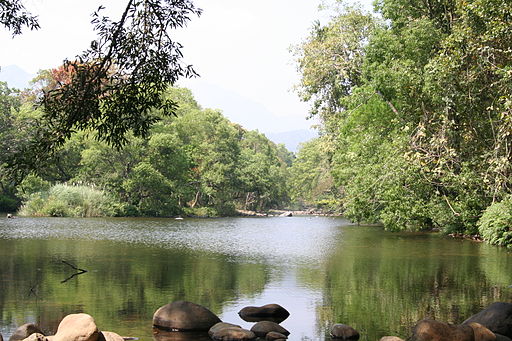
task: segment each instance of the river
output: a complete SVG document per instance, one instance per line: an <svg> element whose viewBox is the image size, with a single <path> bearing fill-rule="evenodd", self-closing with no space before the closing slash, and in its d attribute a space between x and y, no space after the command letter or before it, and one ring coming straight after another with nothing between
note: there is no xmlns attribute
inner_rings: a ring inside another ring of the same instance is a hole
<svg viewBox="0 0 512 341"><path fill-rule="evenodd" d="M356 226L341 218L323 217L274 217L270 218L169 219L148 219L0 218L0 331L6 339L21 324L31 322L40 325L46 333L54 333L60 320L68 313L85 312L94 317L99 328L138 338L142 341L152 340L151 317L158 307L175 300L186 300L205 305L223 320L250 328L251 324L240 319L236 313L245 306L279 303L291 312L290 317L281 324L291 332L290 340L328 340L329 327L335 323L347 323L360 331L362 340L376 340L385 335L409 336L411 328L417 320L427 317L457 324L494 301L510 301L512 292L512 255L505 250L480 243L448 238L432 233L389 233L378 227ZM77 272L70 265L86 270L83 274L72 276Z"/></svg>

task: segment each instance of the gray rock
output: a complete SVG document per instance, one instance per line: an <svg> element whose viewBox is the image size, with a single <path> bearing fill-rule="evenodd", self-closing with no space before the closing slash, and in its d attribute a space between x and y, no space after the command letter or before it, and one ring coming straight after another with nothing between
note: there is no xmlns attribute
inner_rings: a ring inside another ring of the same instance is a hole
<svg viewBox="0 0 512 341"><path fill-rule="evenodd" d="M512 339L512 304L503 302L495 302L485 309L467 319L463 324L468 324L472 322L478 323L484 326L493 332L507 337Z"/></svg>
<svg viewBox="0 0 512 341"><path fill-rule="evenodd" d="M359 332L350 326L343 324L336 324L332 326L330 333L331 337L336 339L347 340L358 340L360 336Z"/></svg>
<svg viewBox="0 0 512 341"><path fill-rule="evenodd" d="M34 324L30 323L28 323L20 326L16 329L9 339L9 341L16 341L23 340L28 337L32 334L37 333L44 335L44 334L40 329L39 327Z"/></svg>
<svg viewBox="0 0 512 341"><path fill-rule="evenodd" d="M278 324L274 322L268 321L260 321L255 324L251 329L258 337L266 337L267 334L271 332L277 332L287 336L291 333L290 332Z"/></svg>
<svg viewBox="0 0 512 341"><path fill-rule="evenodd" d="M153 319L153 325L158 328L171 331L207 331L217 323L221 321L216 315L206 308L200 305L186 301L176 301L160 307L154 314Z"/></svg>

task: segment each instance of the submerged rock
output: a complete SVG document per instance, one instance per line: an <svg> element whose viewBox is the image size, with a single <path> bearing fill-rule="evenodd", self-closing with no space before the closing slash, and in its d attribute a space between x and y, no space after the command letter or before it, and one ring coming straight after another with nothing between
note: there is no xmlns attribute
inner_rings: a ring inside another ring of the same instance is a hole
<svg viewBox="0 0 512 341"><path fill-rule="evenodd" d="M257 337L266 337L267 334L271 332L277 332L287 336L291 333L283 327L278 324L274 322L268 321L260 321L255 324L251 329L251 331L255 333Z"/></svg>
<svg viewBox="0 0 512 341"><path fill-rule="evenodd" d="M336 324L332 326L330 333L331 337L336 339L347 340L358 340L360 336L359 332L352 327L344 324Z"/></svg>
<svg viewBox="0 0 512 341"><path fill-rule="evenodd" d="M98 341L124 341L124 338L119 335L119 334L113 332L105 331L101 331L99 334Z"/></svg>
<svg viewBox="0 0 512 341"><path fill-rule="evenodd" d="M379 341L404 341L403 339L396 336L386 336L382 337Z"/></svg>
<svg viewBox="0 0 512 341"><path fill-rule="evenodd" d="M31 335L35 333L38 333L43 335L44 337L44 334L37 325L31 323L27 323L18 327L14 332L9 339L9 341L14 341L23 340L27 338Z"/></svg>
<svg viewBox="0 0 512 341"><path fill-rule="evenodd" d="M225 328L219 329L212 334L211 337L213 340L222 341L247 341L256 339L256 336L254 332L244 329L236 327L229 327Z"/></svg>
<svg viewBox="0 0 512 341"><path fill-rule="evenodd" d="M507 337L512 338L512 304L503 302L495 302L485 309L467 319L463 324L468 324L472 322L478 323L484 326L493 332Z"/></svg>
<svg viewBox="0 0 512 341"><path fill-rule="evenodd" d="M84 313L80 313L76 314L72 314L65 316L59 325L56 333L53 338L56 341L97 341L99 337L99 331L92 316Z"/></svg>
<svg viewBox="0 0 512 341"><path fill-rule="evenodd" d="M208 331L212 326L221 321L216 315L206 308L200 305L186 301L176 301L160 307L154 314L153 319L153 325L158 328L170 331Z"/></svg>

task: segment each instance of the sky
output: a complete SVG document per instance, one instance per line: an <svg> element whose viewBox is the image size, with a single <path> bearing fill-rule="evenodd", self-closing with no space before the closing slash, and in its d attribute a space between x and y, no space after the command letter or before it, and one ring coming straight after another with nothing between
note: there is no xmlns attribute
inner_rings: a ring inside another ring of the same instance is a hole
<svg viewBox="0 0 512 341"><path fill-rule="evenodd" d="M275 133L309 128L318 123L313 120L307 120L309 104L301 102L293 88L300 81L291 49L305 39L315 20L326 17L326 13L319 12L318 7L323 0L194 0L195 5L204 11L200 17L193 17L186 28L175 32L176 40L182 43L185 63L194 65L195 70L201 75L197 78L181 80L178 85L191 89L198 102L205 108L219 109L231 120L249 129L256 129L265 133ZM56 67L66 58L72 58L85 49L94 38L90 15L101 3L105 3L107 13L115 20L119 18L127 0L25 0L26 7L34 14L38 14L41 29L37 31L25 30L23 34L14 38L5 30L0 31L0 67L15 65L34 75L38 70ZM363 6L370 9L370 0L363 0Z"/></svg>

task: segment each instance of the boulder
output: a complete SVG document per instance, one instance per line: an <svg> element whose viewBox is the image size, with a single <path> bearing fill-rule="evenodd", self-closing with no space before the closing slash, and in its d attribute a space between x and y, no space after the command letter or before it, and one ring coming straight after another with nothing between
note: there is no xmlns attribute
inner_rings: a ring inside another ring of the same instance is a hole
<svg viewBox="0 0 512 341"><path fill-rule="evenodd" d="M47 340L46 336L40 333L34 333L23 340L25 341L47 341Z"/></svg>
<svg viewBox="0 0 512 341"><path fill-rule="evenodd" d="M286 340L288 338L286 335L276 332L268 332L265 338L268 341Z"/></svg>
<svg viewBox="0 0 512 341"><path fill-rule="evenodd" d="M467 319L463 324L468 324L472 322L478 323L484 326L493 332L507 337L512 339L512 303L499 302L495 302L485 309Z"/></svg>
<svg viewBox="0 0 512 341"><path fill-rule="evenodd" d="M98 341L124 341L124 338L122 337L118 334L113 332L105 331L101 331L99 334L99 336Z"/></svg>
<svg viewBox="0 0 512 341"><path fill-rule="evenodd" d="M35 333L44 334L40 329L39 327L34 324L30 323L28 323L20 326L16 329L9 339L9 341L16 341L23 340L30 336L30 335Z"/></svg>
<svg viewBox="0 0 512 341"><path fill-rule="evenodd" d="M285 212L281 214L280 213L280 217L292 217L293 215L293 213L291 212Z"/></svg>
<svg viewBox="0 0 512 341"><path fill-rule="evenodd" d="M396 336L386 336L382 337L379 341L404 341L403 339Z"/></svg>
<svg viewBox="0 0 512 341"><path fill-rule="evenodd" d="M176 301L160 307L154 314L153 319L153 325L157 328L170 331L208 331L212 326L221 321L216 315L206 308L200 305L186 301Z"/></svg>
<svg viewBox="0 0 512 341"><path fill-rule="evenodd" d="M469 326L473 329L474 335L474 340L477 341L495 341L496 339L496 335L491 331L487 328L480 324L475 322L472 322L467 324Z"/></svg>
<svg viewBox="0 0 512 341"><path fill-rule="evenodd" d="M201 332L196 331L180 332L164 331L160 329L154 328L153 331L153 340L158 341L211 341L210 336L204 331L199 331Z"/></svg>
<svg viewBox="0 0 512 341"><path fill-rule="evenodd" d="M212 334L211 337L213 340L224 341L244 341L253 340L257 338L254 332L244 329L236 327L228 327L226 328L219 329Z"/></svg>
<svg viewBox="0 0 512 341"><path fill-rule="evenodd" d="M413 329L413 334L410 340L413 341L474 341L474 332L473 328L467 325L453 325L438 321L425 319L418 322Z"/></svg>
<svg viewBox="0 0 512 341"><path fill-rule="evenodd" d="M229 328L241 328L241 326L229 323L221 322L220 322L216 324L209 329L208 334L210 337L216 332L222 329Z"/></svg>
<svg viewBox="0 0 512 341"><path fill-rule="evenodd" d="M336 324L332 326L330 333L331 337L335 339L350 340L358 340L360 336L359 332L350 326L343 324Z"/></svg>
<svg viewBox="0 0 512 341"><path fill-rule="evenodd" d="M94 320L90 315L83 313L79 313L77 314L72 314L65 316L59 325L56 333L54 336L54 341L97 341L99 336L99 332Z"/></svg>
<svg viewBox="0 0 512 341"><path fill-rule="evenodd" d="M259 307L251 306L245 307L238 312L239 316L244 320L248 319L257 318L257 319L262 318L268 318L281 319L282 322L286 318L291 314L287 310L278 304L268 304Z"/></svg>
<svg viewBox="0 0 512 341"><path fill-rule="evenodd" d="M251 329L251 331L259 337L266 337L267 334L271 332L277 332L287 336L291 333L290 332L278 324L274 322L270 321L260 321L255 324Z"/></svg>

